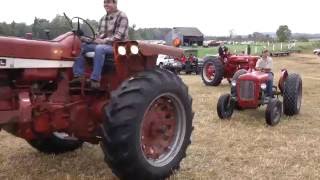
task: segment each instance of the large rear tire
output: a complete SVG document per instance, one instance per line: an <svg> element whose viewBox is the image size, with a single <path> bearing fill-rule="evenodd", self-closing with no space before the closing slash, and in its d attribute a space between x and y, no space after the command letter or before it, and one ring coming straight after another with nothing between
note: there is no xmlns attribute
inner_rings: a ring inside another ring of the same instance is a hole
<svg viewBox="0 0 320 180"><path fill-rule="evenodd" d="M300 76L300 75L293 73L294 74L289 74L285 82L284 83L283 102L284 114L291 116L299 113L302 101L302 80Z"/></svg>
<svg viewBox="0 0 320 180"><path fill-rule="evenodd" d="M54 133L49 137L44 138L28 141L27 141L30 145L39 151L48 154L59 154L68 152L73 151L81 147L83 143L83 142L74 138L71 138L63 133Z"/></svg>
<svg viewBox="0 0 320 180"><path fill-rule="evenodd" d="M224 76L224 68L223 64L218 58L212 57L205 57L203 67L201 73L202 81L203 81L205 85L214 86L218 86L221 82Z"/></svg>
<svg viewBox="0 0 320 180"><path fill-rule="evenodd" d="M111 102L105 111L107 117L102 126L103 138L101 146L105 154L105 159L107 163L116 175L123 179L163 179L171 175L174 171L179 169L181 160L186 156L186 150L191 142L190 138L193 127L192 126L193 113L192 110L192 100L188 93L188 89L179 77L170 72L160 69L145 71L126 81L115 91L112 94Z"/></svg>

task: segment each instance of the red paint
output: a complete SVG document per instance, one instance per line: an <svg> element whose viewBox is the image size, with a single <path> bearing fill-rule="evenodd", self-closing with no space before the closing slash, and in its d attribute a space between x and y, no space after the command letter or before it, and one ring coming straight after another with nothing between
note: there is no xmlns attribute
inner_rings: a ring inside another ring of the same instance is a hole
<svg viewBox="0 0 320 180"><path fill-rule="evenodd" d="M261 85L262 83L266 83L269 77L270 76L266 73L261 72L257 71L254 71L240 76L237 82L237 86L238 102L239 106L243 108L257 108L260 104L260 99ZM239 83L240 85L241 81L253 81L254 83L254 98L251 100L247 100L241 99L239 95L240 93L240 88Z"/></svg>
<svg viewBox="0 0 320 180"><path fill-rule="evenodd" d="M227 61L222 63L224 63L224 77L227 78L232 78L235 72L241 69L249 70L250 66L250 63L252 63L254 67L256 63L259 58L258 56L247 56L249 55L242 56L236 55L232 55L227 57Z"/></svg>
<svg viewBox="0 0 320 180"><path fill-rule="evenodd" d="M23 76L22 80L27 81L45 80L56 80L58 75L58 69L51 68L53 69L25 69L23 73Z"/></svg>
<svg viewBox="0 0 320 180"><path fill-rule="evenodd" d="M115 71L103 74L101 84L105 91L99 95L82 91L75 95L71 95L69 91L69 80L72 76L72 69L63 68L11 70L15 73L9 73L5 70L0 70L0 80L4 80L8 79L14 84L13 89L8 86L0 86L0 105L0 124L13 123L17 124L17 131L12 133L27 140L36 139L38 135L45 136L57 131L66 132L73 135L82 140L93 142L97 142L98 130L104 118L104 111L110 100L110 96L111 92L119 87L123 81L147 69L154 69L158 54L163 54L179 56L184 52L180 49L159 45L150 45L133 41L127 42L118 42L114 43ZM72 59L79 54L80 46L80 40L71 33L67 33L51 41L46 41L32 40L9 37L0 37L0 44L8 44L0 47L0 56L5 57L60 60ZM58 87L51 90L54 92L35 92L32 87L38 81L53 81ZM124 45L129 53L131 45L136 45L141 49L138 55L129 54L122 56L117 53L117 48ZM168 125L175 127L175 121L169 121L169 124L164 119L158 118L156 125L152 127L155 133L160 126ZM151 115L157 113L162 116L166 115L153 108ZM86 71L89 76L91 71L91 67L86 67ZM174 117L174 111L169 110L167 113ZM162 142L162 147L168 147L169 139L167 144ZM62 53L53 53L53 50L61 50ZM174 135L169 131L170 139ZM171 104L165 105L169 108ZM12 77L16 79L10 79Z"/></svg>
<svg viewBox="0 0 320 180"><path fill-rule="evenodd" d="M29 59L36 59L55 60L74 59L75 55L80 52L80 47L81 43L79 39L74 34L70 32L65 34L58 37L52 41L33 40L20 38L10 37L0 37L0 43L6 46L0 46L0 56L3 57L24 58ZM75 54L73 51L79 52Z"/></svg>
<svg viewBox="0 0 320 180"><path fill-rule="evenodd" d="M142 122L141 135L141 147L146 157L153 159L157 159L168 151L170 146L173 142L175 136L176 128L176 110L172 102L170 102L168 98L162 97L154 102L147 111Z"/></svg>

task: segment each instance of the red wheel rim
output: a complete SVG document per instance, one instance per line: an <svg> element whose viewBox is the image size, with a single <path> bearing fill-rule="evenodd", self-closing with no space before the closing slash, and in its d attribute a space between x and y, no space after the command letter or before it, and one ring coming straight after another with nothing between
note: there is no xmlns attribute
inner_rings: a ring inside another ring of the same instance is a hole
<svg viewBox="0 0 320 180"><path fill-rule="evenodd" d="M208 63L204 69L205 71L205 76L207 80L208 81L212 81L214 79L215 73L215 68L213 64L209 63L209 65Z"/></svg>
<svg viewBox="0 0 320 180"><path fill-rule="evenodd" d="M174 158L181 147L185 134L184 109L182 104L180 100L178 100L176 96L172 95L163 95L165 96L160 96L153 101L147 109L142 122L140 133L140 142L141 148L145 158L147 159L149 163L155 166L162 166L167 164Z"/></svg>

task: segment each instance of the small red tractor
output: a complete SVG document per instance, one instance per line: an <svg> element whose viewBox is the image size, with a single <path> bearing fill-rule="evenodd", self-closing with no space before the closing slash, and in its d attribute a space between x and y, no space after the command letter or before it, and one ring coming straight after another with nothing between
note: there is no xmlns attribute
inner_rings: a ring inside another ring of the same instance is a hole
<svg viewBox="0 0 320 180"><path fill-rule="evenodd" d="M247 71L243 69L237 71L232 79L231 86L231 93L222 95L219 99L217 105L217 110L218 116L222 119L229 119L232 115L235 108L240 110L247 109L254 109L259 107L263 105L267 105L265 116L266 123L271 126L273 126L279 123L281 116L283 111L285 115L291 116L299 113L301 105L302 97L302 81L300 76L296 73L288 74L287 70L283 69L281 72L281 76L278 83L278 88L275 86L273 86L273 93L276 97L271 97L266 95L267 82L270 78L268 73L252 70ZM283 104L280 100L279 95L282 96Z"/></svg>
<svg viewBox="0 0 320 180"><path fill-rule="evenodd" d="M205 85L214 86L218 86L221 82L223 78L227 78L228 81L231 82L231 78L233 77L234 73L238 71L239 69L243 69L248 70L249 68L249 62L255 64L259 58L259 56L241 55L233 55L229 54L224 57L216 56L205 56L203 66L201 72L202 81L203 81Z"/></svg>
<svg viewBox="0 0 320 180"><path fill-rule="evenodd" d="M161 179L169 176L178 169L181 161L186 155L186 149L191 144L192 122L193 118L192 101L186 86L178 76L166 70L156 68L156 61L158 54L166 54L172 56L182 56L183 50L178 48L160 45L153 45L135 41L117 42L113 44L114 53L112 57L106 57L101 83L102 89L93 91L85 88L85 79L80 88L70 88L69 82L72 78L72 68L75 58L79 55L81 43L79 36L87 36L93 40L95 33L91 27L92 35L84 35L81 29L83 24L90 25L81 18L76 17L69 21L71 26L74 19L78 20L77 28L50 41L26 39L11 37L0 37L0 129L4 130L15 136L25 139L29 144L40 152L57 154L75 150L81 147L84 141L94 144L100 144L105 156L105 161L116 175L122 179ZM92 69L89 56L86 68L86 77L90 75ZM81 19L85 23L78 23Z"/></svg>

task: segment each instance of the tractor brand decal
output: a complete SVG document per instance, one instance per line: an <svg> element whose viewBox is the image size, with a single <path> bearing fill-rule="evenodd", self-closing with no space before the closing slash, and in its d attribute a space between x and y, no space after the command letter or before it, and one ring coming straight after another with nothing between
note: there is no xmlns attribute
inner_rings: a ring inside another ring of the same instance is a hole
<svg viewBox="0 0 320 180"><path fill-rule="evenodd" d="M6 59L0 59L0 66L6 66Z"/></svg>

